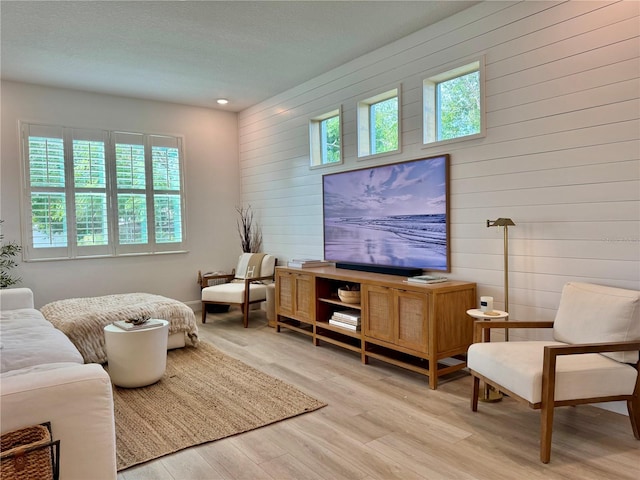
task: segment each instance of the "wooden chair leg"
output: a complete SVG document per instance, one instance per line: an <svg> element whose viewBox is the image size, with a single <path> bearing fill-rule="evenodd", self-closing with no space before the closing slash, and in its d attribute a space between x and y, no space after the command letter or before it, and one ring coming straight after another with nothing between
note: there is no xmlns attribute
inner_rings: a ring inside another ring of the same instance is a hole
<svg viewBox="0 0 640 480"><path fill-rule="evenodd" d="M474 376L473 377L472 386L471 407L472 411L476 412L478 408L479 388L480 381L478 377Z"/></svg>
<svg viewBox="0 0 640 480"><path fill-rule="evenodd" d="M556 355L552 353L549 347L545 347L544 351L543 362L541 405L540 451L540 459L544 464L549 463L550 459L555 399L556 361Z"/></svg>
<svg viewBox="0 0 640 480"><path fill-rule="evenodd" d="M207 323L206 322L206 314L207 316L206 307L206 303L204 302L202 302L202 317L201 319L203 324Z"/></svg>
<svg viewBox="0 0 640 480"><path fill-rule="evenodd" d="M250 306L250 299L251 283L249 279L245 279L244 298L242 307L243 315L243 322L244 328L248 328L248 318Z"/></svg>
<svg viewBox="0 0 640 480"><path fill-rule="evenodd" d="M541 408L541 422L540 445L540 459L544 464L549 463L550 459L552 436L553 425L554 405L543 405Z"/></svg>
<svg viewBox="0 0 640 480"><path fill-rule="evenodd" d="M640 398L637 394L632 397L634 398L627 400L627 407L634 437L640 441Z"/></svg>

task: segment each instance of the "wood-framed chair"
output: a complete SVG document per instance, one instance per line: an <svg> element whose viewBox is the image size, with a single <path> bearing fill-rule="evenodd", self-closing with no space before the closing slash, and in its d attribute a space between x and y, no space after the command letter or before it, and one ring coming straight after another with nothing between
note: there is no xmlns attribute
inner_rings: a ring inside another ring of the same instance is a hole
<svg viewBox="0 0 640 480"><path fill-rule="evenodd" d="M640 292L584 283L568 283L563 288L560 304L554 321L483 321L475 322L475 342L468 350L467 362L472 378L471 411L477 411L481 381L541 412L540 445L540 458L543 463L550 462L554 407L625 400L635 439L640 439ZM552 328L554 341L483 342L491 328Z"/></svg>
<svg viewBox="0 0 640 480"><path fill-rule="evenodd" d="M201 275L202 324L206 323L207 304L240 305L243 315L243 325L247 329L250 305L266 301L267 284L274 281L277 259L271 255L260 253L243 253L239 258L234 274L226 275ZM211 279L224 281L220 284L207 286Z"/></svg>

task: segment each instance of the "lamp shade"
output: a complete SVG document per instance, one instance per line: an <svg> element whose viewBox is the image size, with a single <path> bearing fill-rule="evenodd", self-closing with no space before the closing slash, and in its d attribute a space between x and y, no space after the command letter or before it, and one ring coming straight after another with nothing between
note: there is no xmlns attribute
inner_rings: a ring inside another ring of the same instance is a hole
<svg viewBox="0 0 640 480"><path fill-rule="evenodd" d="M491 221L487 220L487 226L514 226L516 225L511 218L499 218L494 221Z"/></svg>

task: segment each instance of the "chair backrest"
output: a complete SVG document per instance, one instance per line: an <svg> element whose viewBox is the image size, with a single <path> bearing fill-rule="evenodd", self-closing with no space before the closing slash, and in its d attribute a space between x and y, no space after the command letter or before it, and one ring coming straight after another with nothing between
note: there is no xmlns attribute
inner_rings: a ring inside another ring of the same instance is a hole
<svg viewBox="0 0 640 480"><path fill-rule="evenodd" d="M258 277L273 276L275 271L276 258L272 255L251 253L244 253L240 255L236 269L235 277L239 279ZM261 256L263 256L260 266L259 273L255 271L254 265L254 261Z"/></svg>
<svg viewBox="0 0 640 480"><path fill-rule="evenodd" d="M554 340L572 344L585 343L635 341L640 340L640 292L636 291L585 283L570 282L565 285L562 292L560 303L554 322ZM634 363L638 361L638 351L633 352L612 352L603 354L619 362Z"/></svg>

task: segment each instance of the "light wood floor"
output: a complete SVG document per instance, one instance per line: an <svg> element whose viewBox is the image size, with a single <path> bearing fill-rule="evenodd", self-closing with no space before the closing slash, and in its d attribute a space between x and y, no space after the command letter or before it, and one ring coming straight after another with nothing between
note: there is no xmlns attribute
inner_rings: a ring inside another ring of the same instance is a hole
<svg viewBox="0 0 640 480"><path fill-rule="evenodd" d="M551 463L546 466L538 461L539 413L508 398L496 404L481 403L475 415L469 408L470 376L459 374L442 382L436 391L429 390L426 377L373 360L366 366L361 364L359 355L325 344L315 348L308 337L292 332L277 333L268 326L263 311L252 311L248 330L243 328L239 310L209 316L207 325L199 325L201 339L208 341L223 351L328 403L323 409L243 434L185 450L121 472L117 480L267 479L272 480L299 479L309 480L372 479L637 479L640 472L640 442L634 439L628 417L590 406L556 408Z"/></svg>

